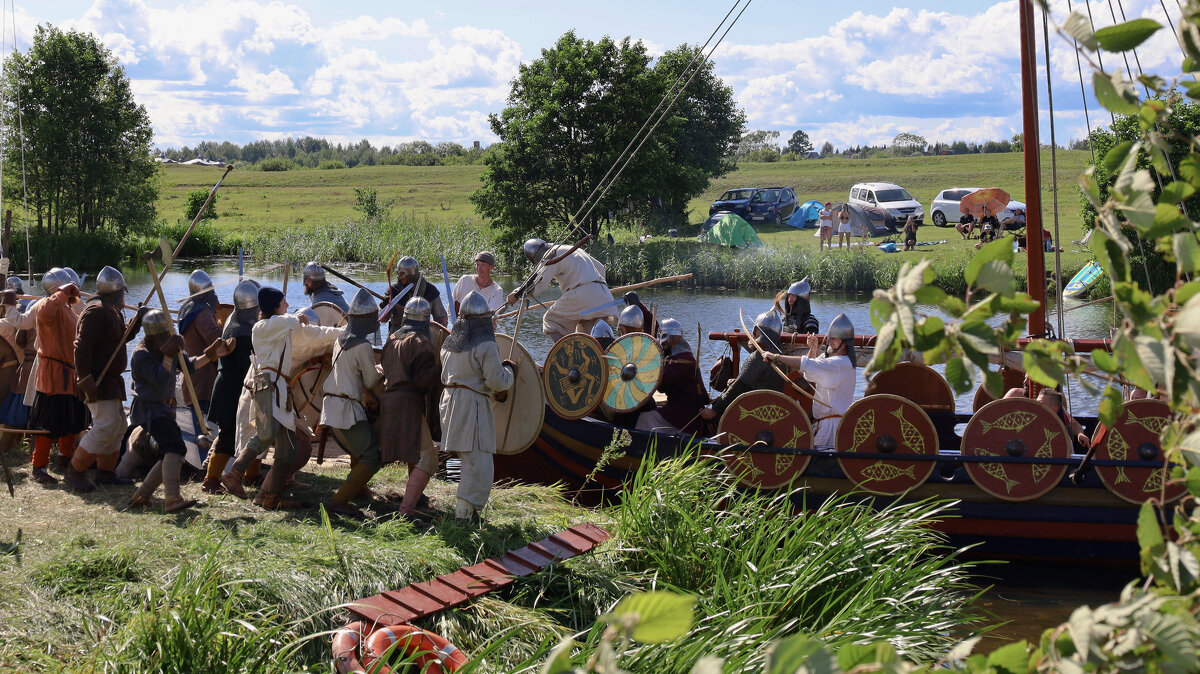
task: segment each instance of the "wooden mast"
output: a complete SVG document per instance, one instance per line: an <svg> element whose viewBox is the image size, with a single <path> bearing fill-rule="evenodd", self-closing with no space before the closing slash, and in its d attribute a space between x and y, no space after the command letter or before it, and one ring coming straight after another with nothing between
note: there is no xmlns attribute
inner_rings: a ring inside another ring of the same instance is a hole
<svg viewBox="0 0 1200 674"><path fill-rule="evenodd" d="M1030 335L1036 337L1045 335L1046 329L1045 266L1043 242L1042 209L1040 187L1040 147L1038 117L1036 70L1037 66L1034 12L1032 0L1019 0L1023 126L1024 184L1025 188L1026 218L1027 281L1029 294L1039 302L1039 308L1030 314L1028 329Z"/></svg>

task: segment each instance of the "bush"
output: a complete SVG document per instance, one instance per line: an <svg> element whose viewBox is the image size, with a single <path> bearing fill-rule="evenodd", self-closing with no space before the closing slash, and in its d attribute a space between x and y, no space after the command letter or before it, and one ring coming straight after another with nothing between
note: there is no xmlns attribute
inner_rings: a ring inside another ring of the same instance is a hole
<svg viewBox="0 0 1200 674"><path fill-rule="evenodd" d="M295 163L288 159L280 158L270 158L258 163L257 166L260 171L287 171L297 168Z"/></svg>
<svg viewBox="0 0 1200 674"><path fill-rule="evenodd" d="M760 148L750 152L742 159L747 162L776 162L780 160L780 156L778 152L772 149L766 148Z"/></svg>
<svg viewBox="0 0 1200 674"><path fill-rule="evenodd" d="M390 209L396 198L380 203L377 188L355 188L355 202L353 209L363 214L367 220L374 221L388 218L390 214Z"/></svg>
<svg viewBox="0 0 1200 674"><path fill-rule="evenodd" d="M320 170L331 170L344 169L348 168L345 162L338 160L325 160L320 162L317 168Z"/></svg>
<svg viewBox="0 0 1200 674"><path fill-rule="evenodd" d="M185 197L185 217L189 222L195 219L197 214L205 203L210 193L208 190L199 189L190 191ZM212 201L208 205L200 219L204 220L217 218L216 206L219 198L219 194L213 194Z"/></svg>

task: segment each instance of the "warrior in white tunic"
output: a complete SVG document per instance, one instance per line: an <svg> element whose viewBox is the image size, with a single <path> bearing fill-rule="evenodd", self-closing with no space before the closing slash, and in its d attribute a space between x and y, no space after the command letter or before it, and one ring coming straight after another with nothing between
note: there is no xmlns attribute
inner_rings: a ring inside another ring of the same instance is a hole
<svg viewBox="0 0 1200 674"><path fill-rule="evenodd" d="M616 308L610 308L585 317L581 316L582 312L597 306L612 302L612 296L606 281L605 266L580 248L569 253L571 246L565 245L552 246L541 239L530 239L524 245L525 256L533 265L538 265L544 260L561 260L543 268L540 276L529 291L529 295L538 295L548 289L552 281L557 281L562 290L562 296L550 306L543 317L543 331L555 341L570 333L578 331L587 333L597 321L607 316L616 316ZM520 298L515 291L507 296L507 305L515 304Z"/></svg>
<svg viewBox="0 0 1200 674"><path fill-rule="evenodd" d="M799 371L814 385L815 391L813 411L817 424L814 440L815 447L833 447L842 416L853 402L856 370L856 356L853 345L854 329L846 314L839 314L831 324L826 337L825 353L819 355L819 345L816 335L810 334L807 341L808 354L803 356L786 356L770 353L767 357Z"/></svg>
<svg viewBox="0 0 1200 674"><path fill-rule="evenodd" d="M492 406L492 395L508 390L514 383L515 364L502 360L495 338L491 315L485 299L473 291L463 300L459 317L441 349L443 394L440 403L443 449L458 453L462 466L457 496L456 517L469 520L487 505L494 476L493 455L496 450L496 434Z"/></svg>

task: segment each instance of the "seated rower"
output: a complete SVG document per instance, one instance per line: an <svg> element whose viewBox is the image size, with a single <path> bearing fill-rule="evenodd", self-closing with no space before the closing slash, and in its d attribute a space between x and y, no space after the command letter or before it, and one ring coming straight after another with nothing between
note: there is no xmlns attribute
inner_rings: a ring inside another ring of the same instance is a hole
<svg viewBox="0 0 1200 674"><path fill-rule="evenodd" d="M1075 453L1086 453L1091 442L1081 423L1076 420L1068 413L1063 404L1061 391L1044 386L1035 398L1038 402L1049 408L1064 424L1073 440ZM1017 398L1028 397L1028 388L1032 383L1031 379L1026 375L1025 386L1011 389L1005 394L1004 398Z"/></svg>
<svg viewBox="0 0 1200 674"><path fill-rule="evenodd" d="M810 335L807 340L808 354L804 356L786 356L771 354L769 358L801 372L815 387L813 414L817 424L814 439L814 447L834 447L841 418L853 402L856 370L856 356L853 343L854 329L850 319L844 314L839 314L832 322L828 331L824 353L819 353L817 335Z"/></svg>
<svg viewBox="0 0 1200 674"><path fill-rule="evenodd" d="M666 319L661 322L661 344L664 356L664 364L658 391L666 395L667 403L657 408L643 412L638 418L636 429L661 433L703 434L705 425L699 414L710 400L702 379L698 363L690 345L683 337L681 324L676 319Z"/></svg>
<svg viewBox="0 0 1200 674"><path fill-rule="evenodd" d="M606 350L614 342L615 336L611 326L606 320L600 320L591 328L590 335L598 340L602 348Z"/></svg>
<svg viewBox="0 0 1200 674"><path fill-rule="evenodd" d="M713 401L711 408L701 411L702 418L706 420L718 419L728 406L741 394L750 391L767 389L783 392L786 385L783 377L770 366L757 349L752 346L746 345L752 351L745 359L736 378L717 399ZM778 355L782 350L780 343L781 320L775 311L767 311L757 316L750 338L756 342L763 352Z"/></svg>
<svg viewBox="0 0 1200 674"><path fill-rule="evenodd" d="M631 304L621 311L618 320L618 334L622 336L643 331L643 312L641 307L636 304ZM649 396L639 405L630 411L612 414L610 421L616 426L624 428L635 428L638 423L639 416L655 409L655 402L653 396Z"/></svg>
<svg viewBox="0 0 1200 674"><path fill-rule="evenodd" d="M811 291L811 287L807 276L801 280L794 283L783 293L776 297L774 309L782 316L783 333L801 333L814 334L819 331L819 321L812 313L809 299Z"/></svg>

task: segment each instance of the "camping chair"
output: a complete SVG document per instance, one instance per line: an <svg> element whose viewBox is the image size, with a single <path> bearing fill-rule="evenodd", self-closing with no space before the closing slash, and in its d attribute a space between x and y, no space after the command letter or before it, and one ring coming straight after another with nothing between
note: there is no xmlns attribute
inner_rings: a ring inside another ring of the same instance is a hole
<svg viewBox="0 0 1200 674"><path fill-rule="evenodd" d="M1088 243L1095 229L1088 229L1085 233L1080 240L1071 242L1078 246L1086 252L1088 248Z"/></svg>

